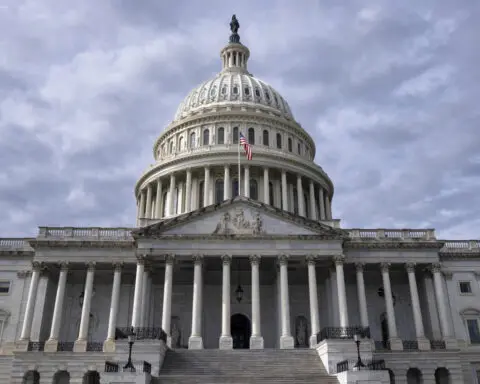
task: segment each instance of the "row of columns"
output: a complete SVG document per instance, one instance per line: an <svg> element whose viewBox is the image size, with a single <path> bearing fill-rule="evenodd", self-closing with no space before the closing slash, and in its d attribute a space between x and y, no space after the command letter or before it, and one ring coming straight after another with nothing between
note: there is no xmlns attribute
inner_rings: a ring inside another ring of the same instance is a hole
<svg viewBox="0 0 480 384"><path fill-rule="evenodd" d="M163 206L163 196L164 186L160 177L156 182L156 196L153 195L153 182L148 184L146 188L141 190L139 200L137 218L158 219L163 217L164 211L167 217L174 215L176 201L173 197L176 190L176 178L175 173L171 173L169 182L168 197L166 201L167 206L165 210ZM318 185L311 178L308 185L309 200L309 218L313 220L332 220L331 214L330 199L325 193L322 186ZM285 211L293 212L292 199L289 195L289 187L287 181L287 172L282 169L280 183L281 205ZM192 171L190 168L185 171L185 201L180 204L180 213L190 212L192 209L192 201L191 197L192 189ZM203 202L203 206L207 206L213 204L211 190L211 167L204 167ZM297 175L296 185L297 189L297 198L298 212L299 216L306 217L306 211L303 187L303 176ZM270 199L270 169L267 167L263 167L263 198L260 199L266 204L273 205ZM224 165L224 194L223 199L228 200L232 198L231 179L230 165ZM243 175L242 179L244 184L243 196L250 197L250 166L246 165L243 168ZM315 193L318 188L318 195ZM153 207L155 207L155 212L153 212ZM319 209L317 213L317 205Z"/></svg>
<svg viewBox="0 0 480 384"><path fill-rule="evenodd" d="M203 267L203 255L193 256L194 270L191 337L189 339L189 349L203 349L202 327ZM281 325L280 348L293 348L294 343L290 327L290 317L288 271L288 255L279 255L278 260L280 287L280 311ZM250 255L251 273L252 333L249 348L256 349L263 349L263 339L261 331L259 265L262 258L258 255ZM225 254L222 258L222 330L218 346L223 349L232 348L232 339L230 331L230 298L231 256ZM61 264L49 339L45 345L45 351L52 352L57 350L68 271L68 263ZM84 295L78 336L73 351L86 352L89 319L93 290L95 263L88 263L85 282ZM145 269L145 257L139 257L137 262L132 313L132 327L139 327L143 326L142 313L146 312L145 302L148 273ZM381 270L391 350L402 350L402 342L398 336L389 271L390 263L381 263ZM426 350L431 347L425 335L417 284L415 274L415 263L405 264L408 277L415 328L419 349ZM113 351L115 347L115 333L120 296L122 263L115 263L107 335L104 345L104 351ZM311 331L310 344L316 344L316 336L320 329L317 291L316 268L316 256L307 256ZM440 264L433 264L431 268L439 310L441 329L444 340L448 341L453 337L448 315ZM162 312L162 328L167 334L167 343L171 343L170 327L172 296L174 255L166 255L165 262L164 296ZM40 263L33 263L33 267L20 342L28 342L30 337L38 284L42 267ZM345 258L340 255L334 257L338 295L339 327L348 327L348 312L344 273ZM369 323L364 278L364 263L356 263L357 290L361 323L361 327L368 327Z"/></svg>

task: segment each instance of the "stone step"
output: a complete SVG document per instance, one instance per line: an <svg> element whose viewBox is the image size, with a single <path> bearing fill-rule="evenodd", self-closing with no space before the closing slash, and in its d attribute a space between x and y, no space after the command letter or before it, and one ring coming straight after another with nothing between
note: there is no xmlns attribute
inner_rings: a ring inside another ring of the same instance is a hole
<svg viewBox="0 0 480 384"><path fill-rule="evenodd" d="M152 384L183 384L187 383L192 384L291 384L295 383L310 384L339 384L338 380L334 377L323 375L305 375L285 376L281 377L275 376L258 376L251 374L252 375L234 376L236 375L224 376L205 375L201 376L179 375L160 376L159 378L152 380Z"/></svg>

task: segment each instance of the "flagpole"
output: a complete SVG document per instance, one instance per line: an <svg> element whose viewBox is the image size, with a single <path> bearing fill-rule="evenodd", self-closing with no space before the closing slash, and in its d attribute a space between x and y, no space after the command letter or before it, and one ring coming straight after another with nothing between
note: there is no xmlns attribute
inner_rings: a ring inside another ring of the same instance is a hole
<svg viewBox="0 0 480 384"><path fill-rule="evenodd" d="M238 195L240 198L241 194L241 166L240 161L241 163L240 146L240 131L238 131Z"/></svg>

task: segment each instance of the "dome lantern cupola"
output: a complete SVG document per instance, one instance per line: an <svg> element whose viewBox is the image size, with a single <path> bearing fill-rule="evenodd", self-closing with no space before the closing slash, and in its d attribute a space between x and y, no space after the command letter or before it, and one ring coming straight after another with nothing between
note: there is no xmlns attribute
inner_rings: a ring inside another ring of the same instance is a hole
<svg viewBox="0 0 480 384"><path fill-rule="evenodd" d="M248 73L247 68L247 62L250 54L249 49L240 42L240 38L238 31L240 25L235 15L233 15L230 24L231 34L229 40L229 44L223 48L221 52L222 64L222 72L235 72Z"/></svg>

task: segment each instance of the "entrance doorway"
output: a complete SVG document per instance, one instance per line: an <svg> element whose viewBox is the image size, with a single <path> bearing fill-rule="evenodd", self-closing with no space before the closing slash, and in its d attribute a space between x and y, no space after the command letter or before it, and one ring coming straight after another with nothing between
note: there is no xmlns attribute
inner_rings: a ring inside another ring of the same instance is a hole
<svg viewBox="0 0 480 384"><path fill-rule="evenodd" d="M233 349L249 349L249 342L251 334L251 326L250 321L247 316L238 313L231 316L231 333L233 341Z"/></svg>

